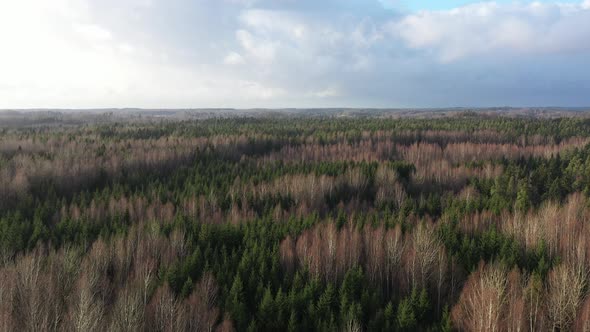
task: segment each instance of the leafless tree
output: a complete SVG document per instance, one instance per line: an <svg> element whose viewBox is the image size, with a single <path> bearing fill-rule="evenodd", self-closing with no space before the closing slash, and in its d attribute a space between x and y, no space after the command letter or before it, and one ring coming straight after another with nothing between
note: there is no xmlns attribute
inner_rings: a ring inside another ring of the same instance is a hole
<svg viewBox="0 0 590 332"><path fill-rule="evenodd" d="M547 287L547 292L548 296L547 301L548 311L552 326L552 330L565 330L569 329L574 321L576 313L583 301L583 291L586 284L586 276L582 268L579 266L567 264L560 264L549 272Z"/></svg>
<svg viewBox="0 0 590 332"><path fill-rule="evenodd" d="M507 271L500 265L484 265L482 262L476 272L470 275L463 289L458 302L453 309L452 316L454 324L459 328L466 331L499 331L501 326L502 314L506 303L507 283Z"/></svg>
<svg viewBox="0 0 590 332"><path fill-rule="evenodd" d="M157 289L148 307L148 316L150 320L148 328L154 331L165 332L180 331L185 329L185 325L186 323L182 306L171 291L168 285L165 284Z"/></svg>
<svg viewBox="0 0 590 332"><path fill-rule="evenodd" d="M78 281L70 311L70 318L71 328L76 331L100 331L104 329L103 323L104 309L103 304L95 292L99 277L95 275L89 275L84 273Z"/></svg>
<svg viewBox="0 0 590 332"><path fill-rule="evenodd" d="M114 305L112 313L111 326L111 331L139 331L143 330L144 316L145 308L142 291L141 287L132 287L131 285L127 285L124 289L120 291Z"/></svg>

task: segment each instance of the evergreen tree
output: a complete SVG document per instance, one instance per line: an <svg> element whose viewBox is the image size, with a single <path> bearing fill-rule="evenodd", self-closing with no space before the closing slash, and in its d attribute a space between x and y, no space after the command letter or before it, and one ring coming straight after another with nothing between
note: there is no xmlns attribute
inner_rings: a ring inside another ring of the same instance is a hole
<svg viewBox="0 0 590 332"><path fill-rule="evenodd" d="M406 331L410 331L416 328L417 324L416 315L413 307L411 303L410 299L406 298L401 301L398 307L397 314L397 321L399 329Z"/></svg>
<svg viewBox="0 0 590 332"><path fill-rule="evenodd" d="M385 323L384 328L385 331L389 331L393 330L394 326L396 325L395 322L396 317L395 316L394 306L393 306L392 302L388 302L388 303L385 308L384 313L384 319Z"/></svg>
<svg viewBox="0 0 590 332"><path fill-rule="evenodd" d="M228 295L227 300L226 308L230 314L235 323L238 329L245 329L248 321L246 309L246 306L244 302L244 290L242 281L238 273L234 279L232 286Z"/></svg>
<svg viewBox="0 0 590 332"><path fill-rule="evenodd" d="M277 318L277 314L275 305L274 298L270 289L266 288L265 292L259 307L258 322L259 320L261 326L266 330L271 330L276 329Z"/></svg>
<svg viewBox="0 0 590 332"><path fill-rule="evenodd" d="M302 330L300 328L299 321L297 317L296 312L293 310L292 309L289 319L288 324L287 331L292 332L298 331Z"/></svg>
<svg viewBox="0 0 590 332"><path fill-rule="evenodd" d="M448 305L445 305L442 315L441 324L440 328L441 332L449 332L453 331L452 325L452 321L450 313L448 307Z"/></svg>
<svg viewBox="0 0 590 332"><path fill-rule="evenodd" d="M191 293L193 289L193 282L191 278L189 277L188 277L181 290L180 295L181 298L185 298L189 296Z"/></svg>
<svg viewBox="0 0 590 332"><path fill-rule="evenodd" d="M524 212L522 213L529 211L527 210L531 207L530 196L529 191L530 191L528 183L525 181L521 181L519 184L517 196L515 204L515 210L517 211Z"/></svg>

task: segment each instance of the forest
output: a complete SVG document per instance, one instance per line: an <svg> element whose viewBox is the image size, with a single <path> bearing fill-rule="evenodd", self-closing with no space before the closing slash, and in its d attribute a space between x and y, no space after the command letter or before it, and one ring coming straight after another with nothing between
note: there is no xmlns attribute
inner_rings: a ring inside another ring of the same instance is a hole
<svg viewBox="0 0 590 332"><path fill-rule="evenodd" d="M497 112L458 111L436 116L405 116L296 113L172 119L165 116L106 120L94 115L91 121L20 121L0 127L0 331L590 331L590 118L580 115L535 116Z"/></svg>

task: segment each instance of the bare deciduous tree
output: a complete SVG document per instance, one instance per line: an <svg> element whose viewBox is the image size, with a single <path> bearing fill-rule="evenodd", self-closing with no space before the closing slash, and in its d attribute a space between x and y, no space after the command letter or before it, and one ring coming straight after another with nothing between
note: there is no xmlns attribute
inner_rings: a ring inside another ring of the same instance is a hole
<svg viewBox="0 0 590 332"><path fill-rule="evenodd" d="M95 275L89 275L84 273L78 281L70 311L70 320L71 328L76 331L100 331L104 329L103 324L104 306L103 304L95 292L99 277Z"/></svg>
<svg viewBox="0 0 590 332"><path fill-rule="evenodd" d="M219 317L219 310L216 306L216 303L218 291L218 286L212 274L206 273L196 285L192 294L183 303L185 309L187 324L186 328L190 331L203 331L212 332Z"/></svg>
<svg viewBox="0 0 590 332"><path fill-rule="evenodd" d="M507 283L507 272L501 265L485 265L482 263L476 271L470 275L463 289L458 302L453 309L452 316L455 326L463 330L470 331L483 331L487 332L500 331L501 325L502 315L506 301Z"/></svg>
<svg viewBox="0 0 590 332"><path fill-rule="evenodd" d="M577 312L583 300L583 291L586 284L586 276L581 266L568 264L560 264L549 272L547 287L547 303L549 316L552 326L552 330L565 330L569 329L574 321Z"/></svg>
<svg viewBox="0 0 590 332"><path fill-rule="evenodd" d="M120 291L114 305L111 322L111 331L139 331L143 330L144 316L145 308L141 287L133 287L128 285L124 289Z"/></svg>
<svg viewBox="0 0 590 332"><path fill-rule="evenodd" d="M149 322L149 328L155 331L164 332L180 331L185 329L186 323L182 306L171 291L167 283L157 289L147 309Z"/></svg>

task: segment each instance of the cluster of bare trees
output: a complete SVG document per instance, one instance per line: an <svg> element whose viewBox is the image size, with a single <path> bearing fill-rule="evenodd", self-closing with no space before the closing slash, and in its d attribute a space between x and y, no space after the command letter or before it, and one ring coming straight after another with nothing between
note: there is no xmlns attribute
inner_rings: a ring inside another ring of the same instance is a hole
<svg viewBox="0 0 590 332"><path fill-rule="evenodd" d="M531 135L523 135L516 137L496 130L488 129L481 129L473 131L457 130L409 130L400 128L397 130L378 130L370 131L364 130L357 134L356 139L369 140L376 142L393 141L400 144L408 145L418 141L428 143L434 143L444 146L454 143L472 142L482 144L486 143L495 144L505 144L517 142L522 147L528 146L551 145L557 144L555 137L537 134ZM349 140L350 136L346 131L330 131L319 136L312 134L308 136L303 136L301 140L307 144L333 144Z"/></svg>
<svg viewBox="0 0 590 332"><path fill-rule="evenodd" d="M280 245L281 262L286 271L293 271L298 267L307 267L312 275L335 283L340 280L349 269L356 266L362 266L369 280L376 285L381 285L385 294L396 295L404 295L414 288L428 288L437 296L437 304L441 304L443 299L455 290L461 272L447 254L443 245L436 234L434 225L428 222L417 222L412 230L403 234L400 226L390 229L380 226L376 228L369 226L359 229L348 222L340 229L333 223L324 223L305 231L298 238L287 237Z"/></svg>
<svg viewBox="0 0 590 332"><path fill-rule="evenodd" d="M382 161L394 158L402 159L415 164L426 164L442 160L446 161L451 165L456 165L462 163L503 158L514 159L531 156L549 157L567 149L584 146L589 140L585 138L575 137L562 141L558 144L534 145L521 146L513 143L476 143L472 141L446 144L423 142L412 142L408 144L403 144L394 140L389 140L366 138L356 142L350 142L344 139L339 140L331 144L312 143L299 145L286 145L281 150L271 153L264 157L264 160L269 161L281 160L287 162L309 162L346 160L357 161Z"/></svg>
<svg viewBox="0 0 590 332"><path fill-rule="evenodd" d="M337 176L333 176L309 174L300 174L286 175L267 183L262 183L257 185L253 183L243 183L235 182L229 193L234 202L239 198L245 203L250 199L262 199L266 197L279 195L288 196L293 199L296 205L304 204L308 207L316 209L321 208L324 204L325 199L329 199L339 191L345 190L353 196L361 195L368 189L370 185L368 177L357 167L349 168L344 174ZM396 180L396 176L394 170L389 170L387 174L383 174L384 185L389 184L395 184ZM387 167L383 165L382 168Z"/></svg>
<svg viewBox="0 0 590 332"><path fill-rule="evenodd" d="M151 221L157 221L161 223L168 223L172 221L176 215L178 209L170 202L163 202L156 197L154 193L150 193L147 197L142 195L133 195L127 196L123 195L117 198L113 196L105 200L93 198L87 205L83 206L73 203L63 205L53 219L57 222L64 219L77 220L83 220L87 222L98 224L108 219L127 217L129 222L133 223L142 224Z"/></svg>
<svg viewBox="0 0 590 332"><path fill-rule="evenodd" d="M503 144L516 142L514 138L496 130L486 129L482 129L474 131L446 130L401 131L394 134L390 133L396 141L411 142L422 141L432 143L437 143L443 146L453 143L469 142L482 144L487 143ZM522 135L516 139L521 147L532 145L534 146L547 145L555 145L556 143L554 136L548 136L537 134L532 135ZM376 131L374 136L379 135L380 131Z"/></svg>
<svg viewBox="0 0 590 332"><path fill-rule="evenodd" d="M395 149L396 145L393 141L373 142L369 140L363 140L357 143L350 143L344 140L333 144L325 145L320 144L290 145L284 147L280 150L269 154L263 157L263 161L268 162L273 162L279 160L287 162L299 162L297 163L328 161L339 161L346 160L359 162L362 161L383 161L395 156Z"/></svg>
<svg viewBox="0 0 590 332"><path fill-rule="evenodd" d="M560 262L549 271L547 278L543 281L536 275L522 272L517 269L509 271L500 264L481 265L475 273L471 274L465 284L460 298L453 311L454 322L460 328L472 331L566 330L589 331L590 303L589 280L590 274L590 245L587 240L590 235L588 204L587 198L581 193L571 194L563 206L556 202L547 202L539 210L512 214L505 212L499 216L487 211L466 216L459 222L459 227L468 234L476 234L493 226L501 232L512 237L529 252L533 252L543 245L551 259Z"/></svg>
<svg viewBox="0 0 590 332"><path fill-rule="evenodd" d="M373 186L375 191L375 205L392 204L399 208L407 198L407 194L395 171L386 164L380 164L376 172L374 183L370 184L368 178L359 167L352 167L343 174L338 176L307 174L293 174L282 176L271 181L255 184L251 182L243 183L237 178L227 192L232 204L228 210L221 208L216 195L191 195L175 201L167 199L162 200L159 193L153 189L140 193L123 194L105 198L99 195L82 205L75 202L64 203L54 215L53 222L57 223L61 220L82 220L89 223L98 224L106 220L113 220L117 218L127 218L126 221L135 224L142 224L149 221L156 221L160 223L170 223L179 215L198 218L201 222L218 223L229 220L236 222L250 220L256 217L256 212L252 208L252 203L279 196L292 198L293 206L285 210L278 204L275 213L276 220L288 214L305 215L311 211L324 211L328 209L326 202L344 191L351 201L347 210L352 210L358 205L362 195Z"/></svg>
<svg viewBox="0 0 590 332"><path fill-rule="evenodd" d="M489 163L485 163L482 167L469 167L462 165L452 166L448 161L444 160L432 161L425 163L415 164L416 168L416 172L412 176L413 184L419 187L427 187L436 184L442 184L454 190L459 190L467 184L469 179L475 177L485 179L494 178L502 174L503 170L502 166Z"/></svg>
<svg viewBox="0 0 590 332"><path fill-rule="evenodd" d="M158 138L142 138L106 139L90 129L69 130L7 135L0 138L0 208L3 202L12 202L23 198L33 188L44 188L46 183L53 183L58 190L64 193L71 193L85 189L102 177L114 182L132 174L151 172L159 174L167 174L181 166L189 164L195 158L197 151L213 149L221 156L238 160L246 153L255 151L269 142L271 137L263 135L224 135L195 137L169 136ZM278 144L284 141L276 137L273 141ZM120 129L118 134L125 134L125 130Z"/></svg>
<svg viewBox="0 0 590 332"><path fill-rule="evenodd" d="M527 250L532 252L542 245L546 247L550 258L557 258L568 263L582 264L588 273L590 273L590 244L587 240L590 235L590 228L587 222L590 218L590 212L588 208L588 199L581 193L574 193L568 197L565 203L561 204L557 202L548 201L535 211L509 213L505 211L499 216L489 211L478 212L466 216L461 219L459 225L460 229L469 234L477 234L493 226L501 232L512 237Z"/></svg>
<svg viewBox="0 0 590 332"><path fill-rule="evenodd" d="M255 212L245 204L240 207L234 203L228 212L224 210L219 206L215 197L206 197L202 195L197 196L193 195L182 199L177 203L170 200L162 201L155 192L150 192L143 195L132 194L118 197L110 197L105 200L98 198L93 198L88 204L81 206L75 203L64 204L54 216L54 222L67 219L76 221L80 220L97 225L106 220L113 220L117 218L127 218L127 222L134 224L144 224L148 222L156 222L162 224L169 224L179 215L195 218L204 223L220 223L228 220L239 221L245 221L250 220L256 216Z"/></svg>
<svg viewBox="0 0 590 332"><path fill-rule="evenodd" d="M214 331L214 330L226 332L233 331L233 327L231 321L227 318L219 324L220 312L217 306L218 287L214 277L207 272L194 287L193 291L189 297L183 300L179 299L171 290L167 284L160 286L155 292L152 299L145 310L147 314L146 321L149 327L148 330L163 331ZM121 331L128 331L128 328L122 328Z"/></svg>
<svg viewBox="0 0 590 332"><path fill-rule="evenodd" d="M391 140L371 139L365 139L353 143L342 140L332 144L308 144L295 146L287 145L279 151L270 153L260 159L264 162L280 160L286 162L302 162L335 161L347 160L352 161L384 161L394 159L401 159L412 164L417 168L413 178L417 184L441 183L450 185L452 188L459 189L466 184L470 177L491 178L496 177L502 173L502 167L488 162L492 160L497 160L501 158L516 159L529 156L546 157L553 156L568 149L584 146L589 140L582 138L572 138L562 141L558 144L520 146L516 144L506 143L479 143L469 142L451 143L444 145L437 143L416 142L409 144L401 144ZM483 166L469 167L465 164L476 161L483 162ZM533 141L542 142L541 138Z"/></svg>
<svg viewBox="0 0 590 332"><path fill-rule="evenodd" d="M385 165L381 164L378 168L375 175L375 184L376 188L375 205L388 204L393 203L397 207L401 207L404 202L407 198L407 194L406 191L398 178L398 174L393 170Z"/></svg>
<svg viewBox="0 0 590 332"><path fill-rule="evenodd" d="M544 330L561 331L565 330L588 331L588 320L590 300L586 292L588 275L579 264L565 263L559 264L551 270L545 283L537 275L523 274L517 268L508 271L505 266L498 264L490 264L486 265L482 263L476 271L470 275L464 286L458 301L452 311L452 315L455 326L465 331L539 331Z"/></svg>
<svg viewBox="0 0 590 332"><path fill-rule="evenodd" d="M497 159L504 157L508 159L517 159L521 157L537 156L548 158L567 149L584 146L588 143L588 139L584 138L572 138L563 141L558 144L546 145L535 145L521 146L514 144L476 143L472 142L452 143L443 147L439 144L418 142L405 146L396 145L396 151L401 155L403 159L415 164L420 164L427 163L432 160L446 160L449 164L454 165L469 162Z"/></svg>
<svg viewBox="0 0 590 332"><path fill-rule="evenodd" d="M262 199L266 197L278 195L289 196L294 200L297 205L302 204L306 204L311 207L319 208L323 206L325 197L331 195L336 191L338 180L334 177L324 175L318 176L311 174L297 174L293 175L287 175L279 178L269 183L263 183L258 185L248 184L240 184L236 185L230 190L230 194L234 199L240 197L243 202L248 202L248 195L254 199Z"/></svg>
<svg viewBox="0 0 590 332"><path fill-rule="evenodd" d="M142 330L157 331L212 331L220 319L216 301L218 288L212 275L206 273L195 285L192 295L183 301L172 295L167 284L159 285L158 274L160 269L187 255L187 245L183 234L175 230L169 237L159 235L156 227L132 227L127 236L115 238L108 242L98 239L85 254L78 249L65 247L58 250L41 247L4 264L0 269L0 331L52 331L63 330L88 331L102 331L107 329L115 331L138 331ZM223 324L228 329L228 321Z"/></svg>
<svg viewBox="0 0 590 332"><path fill-rule="evenodd" d="M20 149L12 155L4 162L0 164L0 198L6 202L21 199L33 188L43 188L46 183L53 183L58 190L65 193L70 193L87 188L102 177L114 181L120 179L129 174L148 171L166 173L193 160L197 148L204 148L208 142L204 139L155 139L110 141L105 144L101 140L91 138L74 140L68 140L62 138L44 143L40 142L19 145ZM1 141L0 149L7 149L22 142Z"/></svg>

